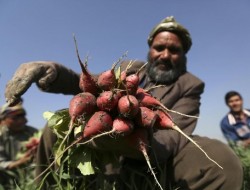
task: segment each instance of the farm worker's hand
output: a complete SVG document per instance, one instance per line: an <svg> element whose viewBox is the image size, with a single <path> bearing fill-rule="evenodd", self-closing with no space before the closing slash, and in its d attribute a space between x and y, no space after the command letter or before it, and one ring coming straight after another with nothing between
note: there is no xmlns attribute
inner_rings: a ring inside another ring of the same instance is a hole
<svg viewBox="0 0 250 190"><path fill-rule="evenodd" d="M30 150L26 152L22 157L17 160L11 162L7 167L8 169L12 169L17 168L25 164L27 164L31 162L34 157L34 152L33 154L31 150Z"/></svg>
<svg viewBox="0 0 250 190"><path fill-rule="evenodd" d="M150 130L143 128L140 128L136 129L130 134L126 136L119 136L119 134L116 136L109 136L109 135L94 139L92 142L87 144L87 146L97 149L101 151L106 151L115 153L129 157L134 159L143 160L144 158L140 148L141 148L140 145L145 146L146 149L148 149L150 145L151 138L152 138Z"/></svg>
<svg viewBox="0 0 250 190"><path fill-rule="evenodd" d="M54 62L40 61L35 61L33 62L29 62L21 64L14 74L14 75L11 80L7 83L5 93L6 101L11 104L14 104L20 100L21 95L23 95L32 84L34 82L36 82L38 86L42 89L45 89L56 79L57 75L57 70Z"/></svg>

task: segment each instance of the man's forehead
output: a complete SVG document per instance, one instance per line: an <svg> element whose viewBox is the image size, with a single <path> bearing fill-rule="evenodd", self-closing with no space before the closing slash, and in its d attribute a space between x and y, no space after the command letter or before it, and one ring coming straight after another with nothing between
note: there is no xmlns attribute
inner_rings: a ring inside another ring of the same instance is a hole
<svg viewBox="0 0 250 190"><path fill-rule="evenodd" d="M156 44L160 44L164 43L165 44L177 46L182 47L182 44L181 40L178 35L175 34L171 32L167 31L163 31L159 33L158 33L153 40L153 41L152 45Z"/></svg>
<svg viewBox="0 0 250 190"><path fill-rule="evenodd" d="M231 97L230 96L229 101L237 100L241 100L241 97L239 95L235 95Z"/></svg>
<svg viewBox="0 0 250 190"><path fill-rule="evenodd" d="M164 19L158 24L153 28L149 35L148 40L148 45L151 46L153 42L153 40L158 33L164 31L169 31L173 32L178 35L181 39L183 48L186 54L188 52L191 47L192 43L192 40L188 30L181 25L180 23L176 22L173 16L171 16Z"/></svg>

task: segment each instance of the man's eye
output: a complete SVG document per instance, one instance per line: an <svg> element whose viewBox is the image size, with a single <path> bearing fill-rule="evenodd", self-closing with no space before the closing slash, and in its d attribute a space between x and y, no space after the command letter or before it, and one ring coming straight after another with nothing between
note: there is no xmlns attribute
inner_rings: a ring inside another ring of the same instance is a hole
<svg viewBox="0 0 250 190"><path fill-rule="evenodd" d="M179 53L181 51L180 48L176 47L170 47L169 50L170 51L173 53Z"/></svg>
<svg viewBox="0 0 250 190"><path fill-rule="evenodd" d="M160 52L164 50L166 48L163 46L156 46L155 49L156 51Z"/></svg>

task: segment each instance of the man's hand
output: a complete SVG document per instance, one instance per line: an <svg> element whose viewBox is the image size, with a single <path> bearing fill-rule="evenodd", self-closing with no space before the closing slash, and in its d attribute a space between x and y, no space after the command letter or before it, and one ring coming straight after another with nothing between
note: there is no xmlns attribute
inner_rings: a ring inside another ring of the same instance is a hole
<svg viewBox="0 0 250 190"><path fill-rule="evenodd" d="M34 82L36 82L39 87L43 89L46 89L48 85L54 81L56 79L57 75L56 63L48 61L36 61L32 62L29 62L21 64L14 74L14 75L11 80L7 83L5 93L6 101L11 105L13 105L19 101L21 97L27 90L32 84Z"/></svg>
<svg viewBox="0 0 250 190"><path fill-rule="evenodd" d="M144 128L137 128L130 134L126 136L117 137L105 136L98 138L94 139L92 142L87 144L87 146L104 151L114 152L115 153L129 157L135 159L142 160L144 159L143 155L141 151L140 143L143 143L146 149L147 149L150 144L151 138L152 138L151 134L149 130Z"/></svg>
<svg viewBox="0 0 250 190"><path fill-rule="evenodd" d="M10 169L18 168L19 167L26 164L31 162L34 157L35 152L33 151L35 150L28 150L21 158L17 160L10 163L7 168Z"/></svg>

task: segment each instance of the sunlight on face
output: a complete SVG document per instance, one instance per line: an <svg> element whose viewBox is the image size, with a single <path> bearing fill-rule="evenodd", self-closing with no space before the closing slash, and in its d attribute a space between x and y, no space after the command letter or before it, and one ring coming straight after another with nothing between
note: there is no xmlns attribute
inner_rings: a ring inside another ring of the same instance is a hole
<svg viewBox="0 0 250 190"><path fill-rule="evenodd" d="M186 57L184 52L183 49L181 41L177 35L173 33L165 31L163 31L156 35L150 48L148 55L148 61L149 63L147 67L148 72L151 79L157 83L161 83L168 84L173 82L182 74L186 71Z"/></svg>

